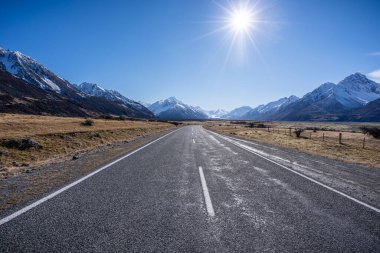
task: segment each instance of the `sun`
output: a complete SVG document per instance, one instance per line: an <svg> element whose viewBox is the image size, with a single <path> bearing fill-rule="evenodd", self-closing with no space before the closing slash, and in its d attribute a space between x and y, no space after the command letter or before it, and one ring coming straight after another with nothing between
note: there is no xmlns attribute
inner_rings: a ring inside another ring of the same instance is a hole
<svg viewBox="0 0 380 253"><path fill-rule="evenodd" d="M251 29L254 22L254 17L253 12L248 9L241 8L239 9L235 9L235 10L231 12L229 20L230 25L233 30L237 32L247 32Z"/></svg>
<svg viewBox="0 0 380 253"><path fill-rule="evenodd" d="M194 42L216 34L224 34L218 41L217 46L218 46L217 50L222 49L226 49L226 55L223 65L224 67L232 56L240 62L244 63L254 57L263 59L262 55L259 49L259 45L258 41L265 35L266 36L270 35L272 29L276 23L273 19L273 13L268 11L273 9L275 5L269 2L274 0L265 1L261 0L213 0L213 3L220 9L220 14L212 19L205 21L206 24L212 26L213 30L193 40ZM250 52L255 50L254 54Z"/></svg>

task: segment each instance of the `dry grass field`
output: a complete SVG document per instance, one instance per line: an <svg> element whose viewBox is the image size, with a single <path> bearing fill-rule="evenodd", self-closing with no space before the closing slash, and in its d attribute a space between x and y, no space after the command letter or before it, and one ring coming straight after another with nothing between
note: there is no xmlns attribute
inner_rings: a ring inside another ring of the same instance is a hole
<svg viewBox="0 0 380 253"><path fill-rule="evenodd" d="M307 122L261 122L266 126L262 128L250 127L249 122L246 124L236 124L239 122L222 121L218 122L208 122L204 123L205 127L215 131L230 135L238 136L247 139L249 139L264 143L295 149L300 151L324 156L345 161L367 165L380 168L380 139L376 139L368 135L364 135L360 130L360 126L373 126L380 127L380 124L350 123L329 123ZM293 131L297 128L306 129L298 139ZM342 133L342 144L339 143L339 133ZM363 146L364 137L365 138L364 149ZM290 127L292 132L290 137Z"/></svg>
<svg viewBox="0 0 380 253"><path fill-rule="evenodd" d="M162 122L119 120L93 119L94 125L90 126L83 126L84 118L76 118L45 116L24 115L2 114L0 116L0 179L12 175L26 171L28 167L32 166L39 165L61 160L70 159L79 154L95 148L117 142L128 142L139 136L144 136L168 130L175 127L173 124ZM12 147L9 145L10 141L16 141L20 142L22 140L31 140L40 145L40 147L22 148Z"/></svg>

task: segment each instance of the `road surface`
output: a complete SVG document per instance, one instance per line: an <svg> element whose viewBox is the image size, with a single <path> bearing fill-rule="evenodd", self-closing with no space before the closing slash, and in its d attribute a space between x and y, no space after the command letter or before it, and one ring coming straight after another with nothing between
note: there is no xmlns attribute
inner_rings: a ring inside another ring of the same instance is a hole
<svg viewBox="0 0 380 253"><path fill-rule="evenodd" d="M20 211L0 218L0 252L179 252L380 252L380 224L379 195L380 173L374 169L357 167L338 162L224 136L208 131L199 126L187 126L170 133L125 157L82 178L55 192L49 193L37 202L33 202Z"/></svg>

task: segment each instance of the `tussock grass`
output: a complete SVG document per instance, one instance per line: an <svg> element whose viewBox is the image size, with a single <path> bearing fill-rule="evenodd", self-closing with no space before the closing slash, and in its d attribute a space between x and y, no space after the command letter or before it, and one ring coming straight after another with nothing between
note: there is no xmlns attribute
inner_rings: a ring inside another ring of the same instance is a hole
<svg viewBox="0 0 380 253"><path fill-rule="evenodd" d="M147 135L167 130L176 127L172 124L163 122L158 122L97 119L93 119L94 124L90 127L81 124L84 118L55 117L49 116L21 115L2 114L0 117L0 149L3 153L0 157L0 179L8 175L16 174L22 172L22 167L38 165L66 159L71 159L74 155L91 150L95 148L111 144L117 142L130 141L138 137ZM21 150L8 145L2 145L16 140L31 138L43 148L33 148Z"/></svg>

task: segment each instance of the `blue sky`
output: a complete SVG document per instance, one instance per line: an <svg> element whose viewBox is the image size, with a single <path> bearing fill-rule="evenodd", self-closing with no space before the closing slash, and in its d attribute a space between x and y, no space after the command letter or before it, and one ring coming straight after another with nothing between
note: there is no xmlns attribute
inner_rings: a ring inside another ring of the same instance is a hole
<svg viewBox="0 0 380 253"><path fill-rule="evenodd" d="M206 109L231 109L244 105L254 106L292 94L300 96L327 81L337 82L349 74L359 72L380 78L380 51L380 0L349 1L345 0L273 0L251 1L257 11L256 19L263 22L255 24L251 33L256 46L247 43L244 49L239 49L239 43L232 43L231 30L224 30L205 36L226 24L218 22L229 14L218 5L229 6L228 1L188 0L177 0L75 1L13 1L2 0L0 12L0 46L7 49L20 51L32 57L59 75L74 83L85 81L99 83L105 88L116 89L129 98L150 102L174 96L189 104L198 105Z"/></svg>

